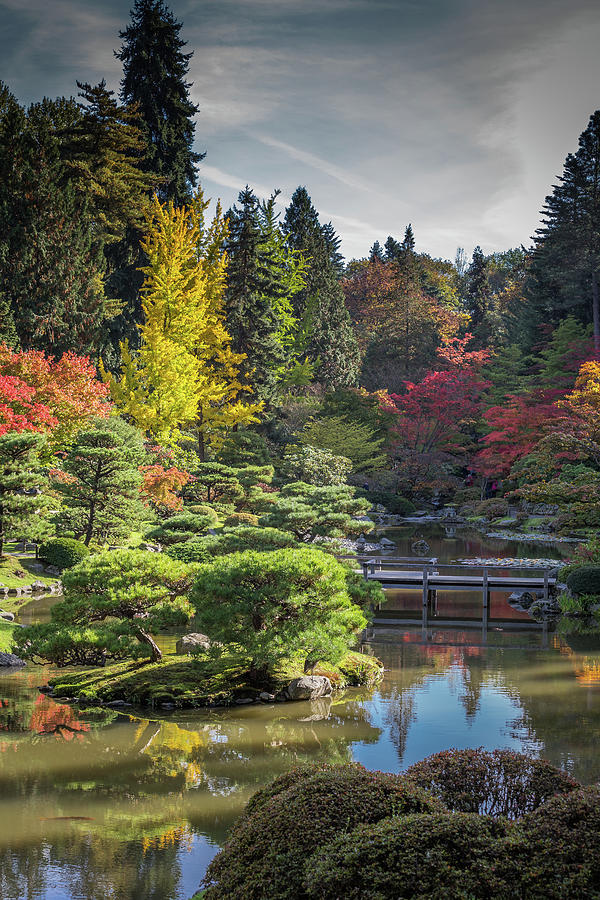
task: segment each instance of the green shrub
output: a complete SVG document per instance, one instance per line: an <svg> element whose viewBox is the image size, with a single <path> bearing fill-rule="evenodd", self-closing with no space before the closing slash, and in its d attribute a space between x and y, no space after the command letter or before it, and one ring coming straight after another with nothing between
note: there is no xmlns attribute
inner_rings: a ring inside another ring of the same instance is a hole
<svg viewBox="0 0 600 900"><path fill-rule="evenodd" d="M508 897L510 892L494 872L501 849L501 841L510 826L505 822L468 813L411 814L402 818L386 818L376 824L362 825L341 835L317 851L306 863L306 889L311 900L374 900L409 898L448 900L469 900Z"/></svg>
<svg viewBox="0 0 600 900"><path fill-rule="evenodd" d="M571 592L577 595L581 594L596 595L600 595L600 566L596 565L585 565L572 570L567 577L566 583Z"/></svg>
<svg viewBox="0 0 600 900"><path fill-rule="evenodd" d="M56 566L62 570L70 568L89 555L89 549L83 542L69 538L56 538L45 541L41 546L39 550L39 556L43 559L50 565Z"/></svg>
<svg viewBox="0 0 600 900"><path fill-rule="evenodd" d="M553 798L525 817L517 824L507 842L508 853L501 858L504 877L518 888L512 895L533 900L596 900L600 897L600 791L590 786Z"/></svg>
<svg viewBox="0 0 600 900"><path fill-rule="evenodd" d="M485 751L481 749L453 749L435 754L411 766L405 773L405 777L435 794L450 810L464 812L476 812L487 815L517 818L534 809L557 793L566 793L578 787L578 782L546 761L532 758L526 755L507 750Z"/></svg>
<svg viewBox="0 0 600 900"><path fill-rule="evenodd" d="M507 500L500 498L491 498L480 502L475 509L475 514L489 519L493 519L507 516L509 511L509 505Z"/></svg>
<svg viewBox="0 0 600 900"><path fill-rule="evenodd" d="M209 562L215 557L251 549L263 551L268 551L298 546L296 539L289 533L273 528L265 528L241 525L233 528L223 528L217 535L210 535L168 547L165 552L173 558L186 562Z"/></svg>
<svg viewBox="0 0 600 900"><path fill-rule="evenodd" d="M395 515L409 515L415 512L416 508L413 502L402 496L392 492L375 490L371 491L361 489L357 491L357 495L362 497L374 506L379 505L384 506L389 513Z"/></svg>
<svg viewBox="0 0 600 900"><path fill-rule="evenodd" d="M175 544L192 538L205 532L210 528L218 524L218 515L210 506L197 505L194 513L185 511L176 515L172 516L146 532L145 536L147 540L154 541L167 545Z"/></svg>
<svg viewBox="0 0 600 900"><path fill-rule="evenodd" d="M390 815L401 815L416 812L432 812L441 809L441 804L416 786L407 784L399 777L376 772L368 772L359 765L317 769L315 774L301 770L286 776L271 786L253 803L251 812L236 823L225 846L209 866L204 884L208 887L207 900L262 900L304 900L308 896L303 886L305 864L309 856L335 836L362 823L374 823Z"/></svg>
<svg viewBox="0 0 600 900"><path fill-rule="evenodd" d="M247 526L257 526L259 517L250 513L239 512L229 515L225 520L224 525L228 527Z"/></svg>

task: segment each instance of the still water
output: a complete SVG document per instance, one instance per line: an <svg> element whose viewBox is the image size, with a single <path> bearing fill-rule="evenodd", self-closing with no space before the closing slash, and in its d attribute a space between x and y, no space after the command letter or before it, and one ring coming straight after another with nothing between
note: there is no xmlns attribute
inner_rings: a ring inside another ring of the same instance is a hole
<svg viewBox="0 0 600 900"><path fill-rule="evenodd" d="M368 767L397 772L427 755L447 747L510 747L543 756L588 784L600 780L600 638L551 636L548 649L542 649L540 633L491 630L484 638L480 631L430 628L425 636L417 627L376 632L374 642L363 648L385 661L385 680L374 690L353 689L337 700L220 710L179 712L161 716L145 711L86 713L38 694L38 686L48 678L50 671L31 667L0 676L0 897L4 900L179 900L192 896L208 863L249 796L262 784L296 764L312 761L344 762L355 759ZM550 556L547 546L538 555Z"/></svg>

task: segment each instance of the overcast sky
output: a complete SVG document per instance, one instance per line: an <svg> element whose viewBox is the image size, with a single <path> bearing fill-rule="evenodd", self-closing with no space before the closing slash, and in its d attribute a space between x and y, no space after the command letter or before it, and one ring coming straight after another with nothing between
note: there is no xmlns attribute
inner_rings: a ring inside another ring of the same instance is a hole
<svg viewBox="0 0 600 900"><path fill-rule="evenodd" d="M528 242L538 222L540 206L592 113L600 104L600 6L596 0L387 0L172 0L169 5L183 25L182 36L194 52L190 67L193 99L201 106L196 129L198 150L208 151L199 173L208 193L228 206L247 182L262 196L279 187L285 202L298 184L305 184L324 221L331 220L341 236L346 257L365 256L374 240L401 236L408 221L412 222L418 250L453 259L458 245L470 252L478 242L487 253ZM130 0L0 0L0 76L22 102L76 92L75 79L95 83L103 77L116 89L122 73L112 51L119 46L118 31L128 23Z"/></svg>

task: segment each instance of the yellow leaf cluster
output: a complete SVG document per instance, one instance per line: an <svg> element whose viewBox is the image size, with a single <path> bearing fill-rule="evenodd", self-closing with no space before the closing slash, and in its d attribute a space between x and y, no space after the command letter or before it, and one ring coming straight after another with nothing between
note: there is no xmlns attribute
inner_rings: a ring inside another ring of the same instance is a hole
<svg viewBox="0 0 600 900"><path fill-rule="evenodd" d="M191 431L197 436L202 456L205 443L218 444L233 426L257 421L262 404L244 402L241 398L250 387L242 384L238 376L240 363L246 356L233 352L225 323L224 300L227 260L223 247L228 225L218 204L211 226L205 227L205 213L209 203L200 190L189 207L177 208L171 203L163 205L155 198L147 217L147 235L142 245L149 262L142 270L145 276L142 292L144 323L138 327L141 340L140 350L134 355L126 343L121 345L123 363L119 377L103 374L110 386L112 398L120 410L156 441L167 445L176 443L185 431Z"/></svg>

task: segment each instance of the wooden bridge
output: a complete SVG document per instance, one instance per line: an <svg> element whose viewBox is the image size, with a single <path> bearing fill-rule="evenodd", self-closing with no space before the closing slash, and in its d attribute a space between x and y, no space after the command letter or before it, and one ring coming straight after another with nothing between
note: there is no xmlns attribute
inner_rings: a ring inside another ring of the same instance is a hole
<svg viewBox="0 0 600 900"><path fill-rule="evenodd" d="M480 622L486 627L490 624L489 613L491 590L509 593L527 591L544 600L548 600L550 591L557 583L557 568L527 567L532 574L525 575L508 572L506 566L491 564L476 566L440 563L436 558L420 559L408 557L378 557L361 560L363 575L367 581L379 581L384 588L398 590L418 590L422 597L421 617L424 628L433 618L437 624L472 626L476 622ZM476 619L457 620L451 618L444 622L437 616L437 591L477 592L482 596L481 616ZM418 611L407 617L407 611L382 610L378 608L375 612L374 625L395 624L414 624ZM509 627L542 628L540 624L533 621L503 619L491 622Z"/></svg>

